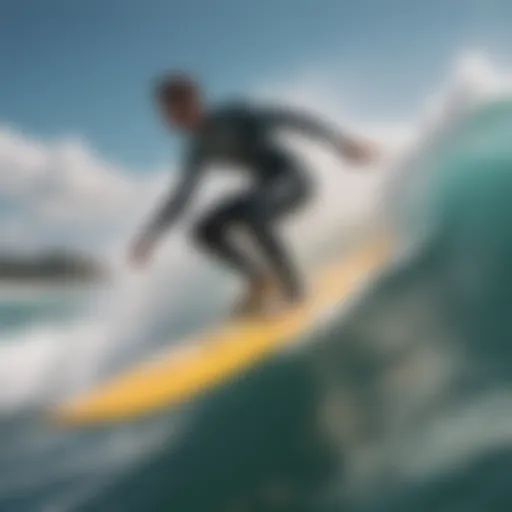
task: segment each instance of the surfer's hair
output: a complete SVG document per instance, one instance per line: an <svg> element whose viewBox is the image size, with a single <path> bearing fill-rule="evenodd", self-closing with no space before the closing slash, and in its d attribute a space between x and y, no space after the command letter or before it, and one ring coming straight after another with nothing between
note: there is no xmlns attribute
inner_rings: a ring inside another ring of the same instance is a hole
<svg viewBox="0 0 512 512"><path fill-rule="evenodd" d="M200 89L196 80L189 74L180 71L166 74L165 76L158 79L156 83L156 95L158 100L166 104L177 104L196 99L200 96Z"/></svg>

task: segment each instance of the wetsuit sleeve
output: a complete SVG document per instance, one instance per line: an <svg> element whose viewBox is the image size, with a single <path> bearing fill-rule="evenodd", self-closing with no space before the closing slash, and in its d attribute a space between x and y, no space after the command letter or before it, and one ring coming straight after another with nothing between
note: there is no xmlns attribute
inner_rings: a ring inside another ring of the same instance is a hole
<svg viewBox="0 0 512 512"><path fill-rule="evenodd" d="M263 121L270 125L297 130L311 137L323 140L338 148L345 142L349 142L348 136L342 133L327 122L321 120L314 116L298 111L281 108L269 108L262 110Z"/></svg>
<svg viewBox="0 0 512 512"><path fill-rule="evenodd" d="M146 234L153 236L157 236L172 225L175 220L182 214L196 189L199 183L204 164L201 152L197 149L193 149L190 153L186 161L181 178L177 186L170 192L169 196L157 212L146 230Z"/></svg>

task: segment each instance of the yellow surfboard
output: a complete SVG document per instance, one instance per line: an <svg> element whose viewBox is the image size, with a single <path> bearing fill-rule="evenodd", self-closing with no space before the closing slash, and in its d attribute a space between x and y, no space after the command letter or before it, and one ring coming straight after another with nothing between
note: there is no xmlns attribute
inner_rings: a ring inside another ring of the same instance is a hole
<svg viewBox="0 0 512 512"><path fill-rule="evenodd" d="M52 414L53 419L68 425L91 425L131 419L170 408L195 397L204 391L224 382L259 362L293 341L327 312L347 297L368 273L383 263L388 253L388 244L379 241L354 250L345 256L342 261L330 266L323 271L316 282L309 300L294 310L275 318L258 318L228 322L212 331L200 335L196 338L168 350L165 354L146 362L85 395L60 405Z"/></svg>

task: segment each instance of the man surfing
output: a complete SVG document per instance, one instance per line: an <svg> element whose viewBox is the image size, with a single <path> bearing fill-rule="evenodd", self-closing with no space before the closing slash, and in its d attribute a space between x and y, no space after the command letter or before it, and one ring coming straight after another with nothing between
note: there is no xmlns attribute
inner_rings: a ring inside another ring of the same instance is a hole
<svg viewBox="0 0 512 512"><path fill-rule="evenodd" d="M190 143L180 183L135 241L130 254L132 261L138 265L147 262L161 236L182 214L204 174L206 166L212 163L225 162L245 170L253 181L249 191L226 200L204 216L195 226L194 236L199 246L245 277L248 287L246 297L236 306L235 315L249 315L263 313L274 296L283 307L292 306L304 298L304 288L292 258L275 229L276 221L306 205L311 195L309 177L291 153L278 145L275 135L276 129L288 128L325 141L341 156L359 163L368 162L374 155L373 146L340 134L336 130L308 115L278 108L258 107L241 102L226 104L211 108L206 106L201 88L193 78L185 74L177 73L166 77L157 84L156 97L158 105L167 123L190 137ZM256 242L270 269L263 269L237 246L232 228L244 228Z"/></svg>

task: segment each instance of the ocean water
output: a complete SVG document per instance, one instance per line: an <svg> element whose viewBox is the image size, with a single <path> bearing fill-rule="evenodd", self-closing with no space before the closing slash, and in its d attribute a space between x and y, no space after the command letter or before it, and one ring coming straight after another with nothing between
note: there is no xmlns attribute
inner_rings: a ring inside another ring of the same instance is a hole
<svg viewBox="0 0 512 512"><path fill-rule="evenodd" d="M43 412L54 402L89 386L161 346L211 322L221 312L216 304L229 293L219 286L219 278L194 267L201 283L195 298L171 307L165 294L151 305L136 283L126 283L119 289L90 295L88 313L81 306L62 319L39 304L17 304L19 314L6 314L0 349L0 511L205 511L254 510L386 512L505 511L512 510L512 394L510 389L512 370L512 229L512 101L502 97L468 105L455 124L442 119L432 139L394 177L402 184L384 206L398 239L394 260L373 277L325 328L295 350L267 362L173 414L166 412L138 421L94 429L66 430L47 422ZM217 290L212 300L199 290Z"/></svg>
<svg viewBox="0 0 512 512"><path fill-rule="evenodd" d="M509 142L512 131L512 102L501 98L478 108L424 160L420 173L428 173L422 202L406 202L402 213L409 213L401 239L402 252L362 296L348 316L332 325L329 336L338 338L338 343L325 343L322 371L331 390L325 402L329 428L334 444L349 462L337 487L339 501L349 510L396 511L508 511L512 505L510 444L512 439L511 392L511 266L512 236L510 231L512 178L512 152Z"/></svg>
<svg viewBox="0 0 512 512"><path fill-rule="evenodd" d="M44 322L54 322L58 323L70 321L80 316L84 308L86 308L91 295L97 291L90 288L65 287L53 288L27 285L16 287L2 285L2 294L0 298L0 331L4 332L8 331L15 332L35 323Z"/></svg>

